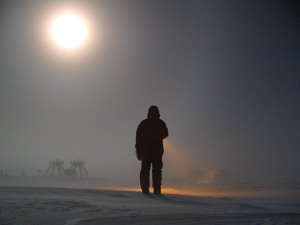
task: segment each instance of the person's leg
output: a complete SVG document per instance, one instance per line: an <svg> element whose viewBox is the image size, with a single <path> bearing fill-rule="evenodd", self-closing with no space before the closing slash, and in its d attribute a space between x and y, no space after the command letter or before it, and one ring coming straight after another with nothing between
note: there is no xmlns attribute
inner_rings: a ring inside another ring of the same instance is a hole
<svg viewBox="0 0 300 225"><path fill-rule="evenodd" d="M140 185L143 193L149 193L149 182L150 170L151 162L152 161L143 159L141 163L140 180Z"/></svg>
<svg viewBox="0 0 300 225"><path fill-rule="evenodd" d="M158 159L160 160L153 160L152 167L152 174L153 184L154 194L161 194L161 188L162 172L163 164L162 159Z"/></svg>

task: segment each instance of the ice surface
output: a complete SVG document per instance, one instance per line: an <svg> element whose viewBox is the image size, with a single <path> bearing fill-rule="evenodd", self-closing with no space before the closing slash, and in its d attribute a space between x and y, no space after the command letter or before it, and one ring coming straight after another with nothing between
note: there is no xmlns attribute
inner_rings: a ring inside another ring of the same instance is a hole
<svg viewBox="0 0 300 225"><path fill-rule="evenodd" d="M0 187L0 225L7 225L81 225L120 224L124 225L143 224L199 224L203 225L208 224L227 224L272 225L300 224L300 199L252 198L202 197L166 194L162 197L158 197L151 195L147 196L137 192L130 192L106 190L101 190L62 188L53 187L49 188L43 187Z"/></svg>

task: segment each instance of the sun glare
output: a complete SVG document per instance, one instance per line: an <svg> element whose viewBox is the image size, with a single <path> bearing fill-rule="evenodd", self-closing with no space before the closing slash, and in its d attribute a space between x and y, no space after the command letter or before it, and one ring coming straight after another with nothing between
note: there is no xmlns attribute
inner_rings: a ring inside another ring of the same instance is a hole
<svg viewBox="0 0 300 225"><path fill-rule="evenodd" d="M70 50L75 49L83 45L86 40L87 36L87 28L85 23L83 19L77 15L72 13L66 13L57 17L53 22L51 28L51 34L55 42L60 46L65 49L66 49Z"/></svg>

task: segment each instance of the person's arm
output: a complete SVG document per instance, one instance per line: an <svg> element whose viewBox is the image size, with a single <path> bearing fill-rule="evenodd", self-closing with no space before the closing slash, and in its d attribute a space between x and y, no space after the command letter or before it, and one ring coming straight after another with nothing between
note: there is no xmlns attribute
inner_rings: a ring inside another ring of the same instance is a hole
<svg viewBox="0 0 300 225"><path fill-rule="evenodd" d="M138 126L137 130L136 131L136 141L135 146L141 146L143 139L142 141L144 134L144 130L143 132L144 128L144 121L142 121Z"/></svg>
<svg viewBox="0 0 300 225"><path fill-rule="evenodd" d="M140 125L139 125L136 132L136 141L135 146L137 159L140 160L141 160L141 156L140 141L141 141L140 138Z"/></svg>
<svg viewBox="0 0 300 225"><path fill-rule="evenodd" d="M140 125L139 125L136 131L136 136L135 147L137 148L138 145L139 147L140 143Z"/></svg>

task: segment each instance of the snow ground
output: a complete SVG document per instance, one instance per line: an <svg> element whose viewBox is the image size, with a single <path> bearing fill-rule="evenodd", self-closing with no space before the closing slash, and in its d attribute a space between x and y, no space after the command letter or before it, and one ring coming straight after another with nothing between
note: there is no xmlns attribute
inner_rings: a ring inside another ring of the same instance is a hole
<svg viewBox="0 0 300 225"><path fill-rule="evenodd" d="M167 225L186 224L190 225L194 224L209 225L215 224L236 225L292 225L300 224L300 200L291 198L290 199L274 198L249 198L237 197L233 198L223 197L201 197L167 194L162 197L146 196L137 192L130 192L107 190L75 189L68 188L24 187L0 187L0 225L101 225L120 224L125 225L156 224Z"/></svg>

